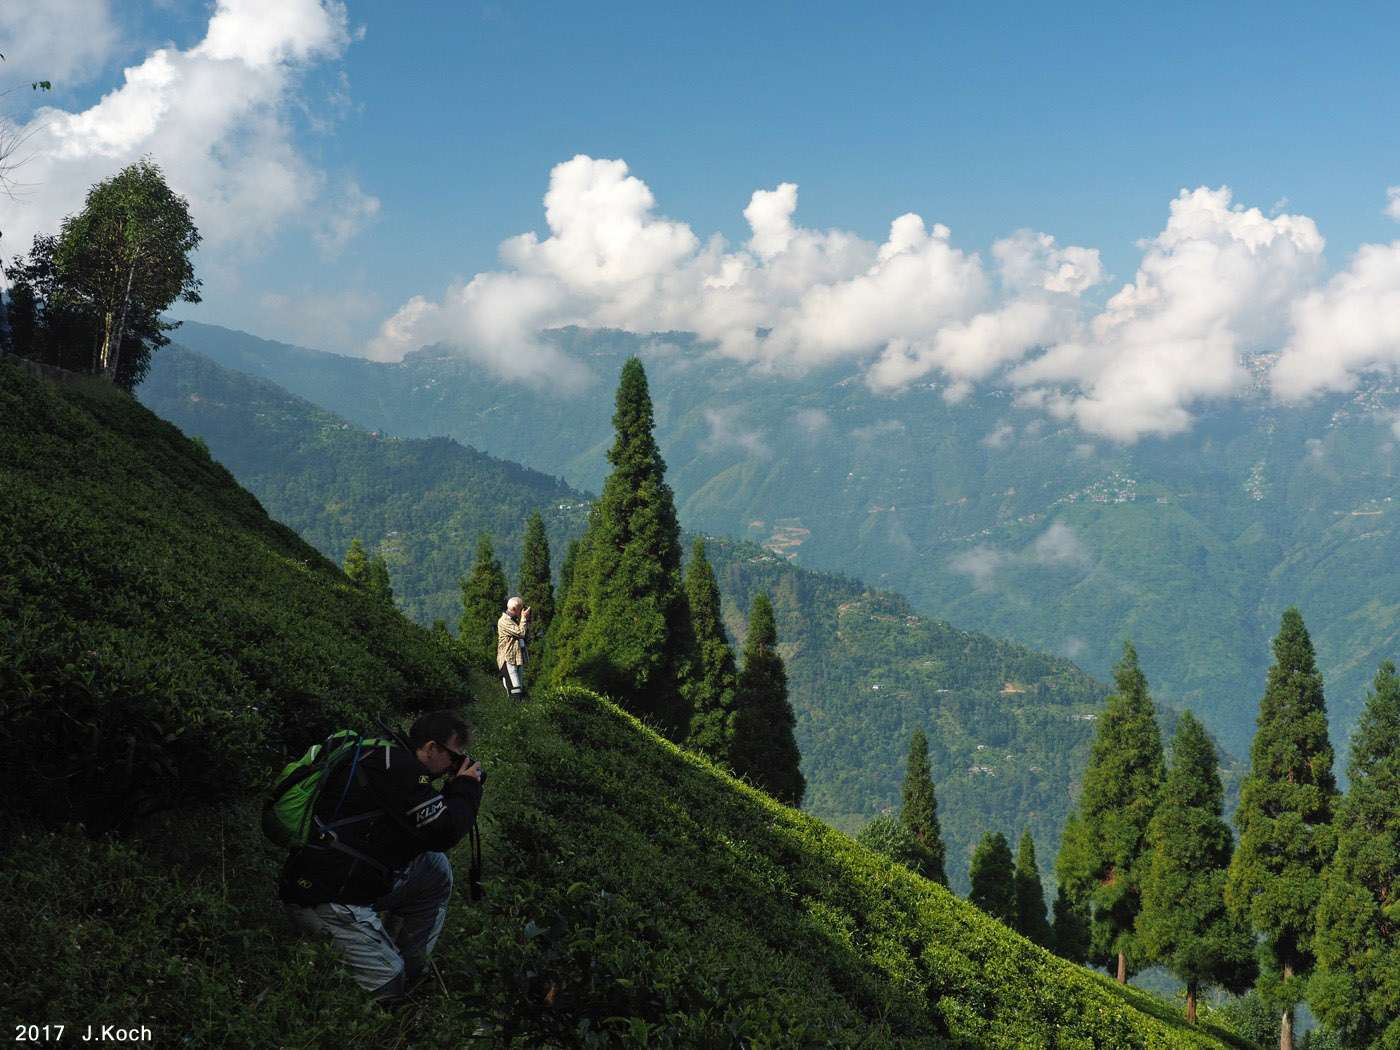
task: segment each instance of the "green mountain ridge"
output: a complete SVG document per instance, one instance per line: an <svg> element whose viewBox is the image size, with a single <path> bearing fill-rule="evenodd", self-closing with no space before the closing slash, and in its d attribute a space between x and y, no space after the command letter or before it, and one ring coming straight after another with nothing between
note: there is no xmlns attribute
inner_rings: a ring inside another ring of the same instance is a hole
<svg viewBox="0 0 1400 1050"><path fill-rule="evenodd" d="M1327 684L1334 742L1343 749L1372 673L1400 639L1400 583L1384 568L1397 557L1395 439L1390 426L1400 408L1400 388L1384 383L1301 406L1272 406L1261 388L1205 410L1188 433L1118 448L1018 409L1000 392L984 392L950 404L934 385L878 395L844 369L827 368L799 378L756 374L705 352L692 336L564 329L544 334L596 377L583 391L512 385L445 348L424 348L391 365L284 347L243 334L188 323L180 341L224 364L263 376L361 425L404 436L447 435L594 489L603 475L611 378L626 355L641 354L653 383L657 430L682 519L696 529L763 542L810 565L851 574L879 588L900 590L918 610L1046 652L1069 656L1095 676L1106 677L1125 636L1136 642L1159 698L1194 710L1228 750L1242 755L1248 747L1268 659L1268 642L1281 610L1296 603L1309 619ZM1249 362L1262 376L1270 362L1262 357Z"/></svg>
<svg viewBox="0 0 1400 1050"><path fill-rule="evenodd" d="M774 600L808 788L804 809L849 833L898 805L907 739L917 726L928 734L953 888L965 894L972 851L988 827L1016 836L1029 827L1043 856L1052 859L1087 756L1096 714L1109 690L1069 663L919 616L900 595L873 591L858 580L808 570L752 543L709 538L730 637L741 640L753 595L762 589ZM144 403L207 444L268 507L331 558L339 558L352 535L379 549L412 584L400 607L426 625L437 615L454 624L461 604L455 581L469 570L475 527L490 525L512 573L530 500L564 500L545 508L556 553L581 531L581 494L554 489L530 472L478 469L482 456L443 439L392 439L366 434L258 379L219 367L190 352L172 349L160 355L139 394ZM463 530L445 516L463 514L469 507L480 524ZM1243 771L1227 756L1225 778L1233 786ZM437 605L415 600L416 593L439 596ZM417 565L406 551L432 560ZM1168 732L1175 717L1162 712Z"/></svg>
<svg viewBox="0 0 1400 1050"><path fill-rule="evenodd" d="M78 1036L84 1023L149 1027L159 1045L383 1047L397 1045L1152 1047L1244 1045L1214 1027L1188 1028L1177 1010L1053 958L946 893L673 748L594 695L572 688L512 706L484 681L467 682L445 646L363 591L262 508L196 445L118 391L89 381L56 388L0 361L0 518L6 562L0 585L6 754L0 852L0 1024L62 1023ZM254 784L299 735L304 745L317 725L373 721L464 696L475 689L476 752L492 772L484 815L487 901L455 901L438 954L443 987L406 1014L389 1015L362 1001L324 949L290 938L271 895L277 852L257 838ZM99 836L70 822L96 816L116 832Z"/></svg>

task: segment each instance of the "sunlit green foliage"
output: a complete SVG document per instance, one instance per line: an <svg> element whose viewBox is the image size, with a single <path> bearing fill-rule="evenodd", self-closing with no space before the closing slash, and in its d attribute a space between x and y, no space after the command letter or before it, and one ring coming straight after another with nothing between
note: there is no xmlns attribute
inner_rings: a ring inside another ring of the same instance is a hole
<svg viewBox="0 0 1400 1050"><path fill-rule="evenodd" d="M1017 911L1014 928L1024 936L1043 947L1050 947L1052 943L1052 933L1047 915L1044 891L1037 863L1034 842L1030 832L1025 830L1020 841L1016 858L1015 881Z"/></svg>
<svg viewBox="0 0 1400 1050"><path fill-rule="evenodd" d="M900 821L910 831L920 848L914 871L946 887L945 852L938 815L938 804L929 764L928 741L922 728L916 728L911 734L901 791Z"/></svg>
<svg viewBox="0 0 1400 1050"><path fill-rule="evenodd" d="M1146 681L1131 642L1125 642L1123 658L1115 668L1115 691L1098 722L1078 809L1078 822L1073 830L1067 829L1057 857L1057 874L1072 898L1091 902L1092 910L1090 958L1116 974L1121 981L1150 962L1134 929L1140 905L1140 889L1149 853L1148 826L1156 810L1165 775L1162 743Z"/></svg>
<svg viewBox="0 0 1400 1050"><path fill-rule="evenodd" d="M654 418L645 372L635 356L624 363L617 391L613 420L615 439L607 457L612 469L590 511L588 530L570 580L568 596L555 627L550 680L556 684L578 681L591 685L674 736L683 735L690 719L680 688L694 661L694 642L682 580L679 526L671 490L665 479L665 464L654 440Z"/></svg>
<svg viewBox="0 0 1400 1050"><path fill-rule="evenodd" d="M490 533L483 531L478 537L475 557L469 573L460 579L462 608L458 622L458 640L463 650L476 666L486 669L496 669L498 638L497 623L509 596L509 585L499 561L496 557Z"/></svg>
<svg viewBox="0 0 1400 1050"><path fill-rule="evenodd" d="M736 774L769 791L776 798L792 806L800 805L805 789L805 780L799 768L801 759L794 736L795 717L789 701L785 666L777 646L777 632L771 603L764 593L755 595L750 614L734 702L733 733L729 754L731 766Z"/></svg>
<svg viewBox="0 0 1400 1050"><path fill-rule="evenodd" d="M1318 909L1314 947L1318 970L1309 985L1309 1002L1314 1012L1342 1037L1347 1047L1374 1048L1400 1046L1400 883L1400 684L1393 662L1385 660L1379 668L1352 741L1347 769L1349 785L1336 813L1337 851L1326 873Z"/></svg>
<svg viewBox="0 0 1400 1050"><path fill-rule="evenodd" d="M967 900L990 916L1014 929L1017 922L1017 885L1015 868L1009 844L1001 832L986 832L974 853L969 875L971 889Z"/></svg>
<svg viewBox="0 0 1400 1050"><path fill-rule="evenodd" d="M1216 750L1199 721L1188 710L1181 715L1172 741L1171 760L1157 813L1149 828L1150 852L1142 885L1142 907L1136 922L1144 951L1187 986L1189 1020L1195 1021L1197 995L1202 985L1217 985L1236 995L1249 989L1257 976L1256 945L1249 925L1226 911L1224 896L1226 874L1235 843L1222 817L1223 792L1218 774Z"/></svg>
<svg viewBox="0 0 1400 1050"><path fill-rule="evenodd" d="M169 342L164 333L176 326L160 316L176 301L200 302L191 254L202 239L188 212L188 200L170 191L158 166L148 156L90 188L82 212L65 220L57 238L37 237L28 260L18 260L5 271L18 291L19 328L11 333L13 351L43 362L97 374L128 389L138 384L148 369L150 353Z"/></svg>
<svg viewBox="0 0 1400 1050"><path fill-rule="evenodd" d="M1242 784L1240 805L1233 817L1240 836L1226 882L1226 900L1235 912L1247 918L1266 943L1270 965L1260 988L1267 1000L1285 1015L1284 1028L1291 1027L1292 1008L1306 996L1306 978L1313 965L1313 939L1324 871L1334 856L1336 839L1332 823L1337 796L1322 679L1316 665L1312 643L1298 608L1285 610L1273 646L1274 662L1269 670L1250 756L1250 770Z"/></svg>
<svg viewBox="0 0 1400 1050"><path fill-rule="evenodd" d="M713 570L707 558L703 539L698 537L693 541L691 557L686 567L685 589L695 636L698 662L685 688L690 708L690 721L686 741L687 746L707 754L723 767L731 766L738 673L734 653L723 623L720 595Z"/></svg>
<svg viewBox="0 0 1400 1050"><path fill-rule="evenodd" d="M530 608L528 651L524 669L526 684L533 684L537 679L547 643L548 629L554 618L555 596L551 570L550 551L544 520L539 508L532 508L527 518L520 563L518 592L526 607Z"/></svg>

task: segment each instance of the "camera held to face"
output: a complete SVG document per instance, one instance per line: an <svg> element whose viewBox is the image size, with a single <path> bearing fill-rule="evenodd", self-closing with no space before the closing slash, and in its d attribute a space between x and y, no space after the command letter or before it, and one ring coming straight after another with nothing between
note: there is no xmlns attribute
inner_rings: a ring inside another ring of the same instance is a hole
<svg viewBox="0 0 1400 1050"><path fill-rule="evenodd" d="M477 762L475 759L467 755L454 752L449 752L452 756L452 764L447 772L448 778L457 776L464 767L468 767ZM484 784L486 777L486 772L483 766L479 771L479 783Z"/></svg>

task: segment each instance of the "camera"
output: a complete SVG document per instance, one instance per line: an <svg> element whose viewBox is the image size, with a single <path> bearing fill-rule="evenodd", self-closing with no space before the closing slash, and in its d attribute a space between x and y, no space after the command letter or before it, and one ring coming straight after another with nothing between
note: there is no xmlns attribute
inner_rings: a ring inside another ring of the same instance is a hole
<svg viewBox="0 0 1400 1050"><path fill-rule="evenodd" d="M477 761L470 756L463 754L459 754L453 753L454 757L453 763L447 772L449 778L457 776L463 768L469 767ZM481 768L479 782L484 784L486 777L485 768Z"/></svg>

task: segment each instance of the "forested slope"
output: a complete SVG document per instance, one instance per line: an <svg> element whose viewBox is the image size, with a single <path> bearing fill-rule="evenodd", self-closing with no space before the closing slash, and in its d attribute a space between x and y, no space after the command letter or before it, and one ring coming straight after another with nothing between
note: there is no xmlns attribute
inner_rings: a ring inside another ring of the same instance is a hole
<svg viewBox="0 0 1400 1050"><path fill-rule="evenodd" d="M0 505L4 707L0 735L7 756L0 865L0 1024L37 1024L149 1026L154 1044L199 1046L590 1045L1215 1047L1223 1033L1188 1029L1174 1010L1051 957L942 891L873 856L819 822L779 806L662 741L593 695L570 689L515 707L494 693L469 701L460 667L433 636L349 584L336 568L275 522L196 446L123 395L89 383L57 389L0 362ZM456 901L439 953L443 983L414 1010L390 1016L363 1002L322 949L290 938L270 892L278 856L256 836L253 787L288 744L306 744L312 722L360 724L451 701L466 702L487 769L485 902Z"/></svg>

